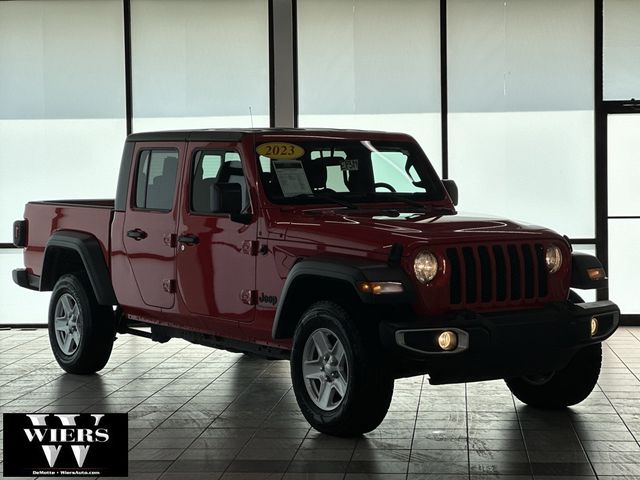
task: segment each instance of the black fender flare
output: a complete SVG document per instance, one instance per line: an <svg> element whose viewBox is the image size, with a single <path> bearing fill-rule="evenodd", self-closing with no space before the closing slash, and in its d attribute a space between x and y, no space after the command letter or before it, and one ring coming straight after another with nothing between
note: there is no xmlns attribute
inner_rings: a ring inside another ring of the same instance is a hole
<svg viewBox="0 0 640 480"><path fill-rule="evenodd" d="M607 288L608 284L608 279L605 274L604 278L592 279L589 277L588 270L595 269L604 269L600 261L594 256L586 253L578 252L573 252L571 256L571 278L570 285L572 288L585 289L596 289Z"/></svg>
<svg viewBox="0 0 640 480"><path fill-rule="evenodd" d="M99 242L95 236L84 232L72 231L57 231L50 236L45 249L40 286L40 291L48 291L52 290L58 277L55 267L55 261L58 250L69 250L75 252L81 260L92 287L98 303L102 305L117 305L118 303L112 286L110 273Z"/></svg>
<svg viewBox="0 0 640 480"><path fill-rule="evenodd" d="M295 293L295 286L299 282L311 279L335 281L350 286L355 294L363 304L412 304L415 298L413 287L410 278L399 265L392 265L382 262L375 262L364 259L349 259L334 257L315 257L299 260L291 269L285 281L277 307L272 330L272 335L274 339L290 338L290 328L288 316L288 309L293 301L292 297ZM362 292L358 287L361 282L397 282L403 285L404 291L400 293L378 295Z"/></svg>

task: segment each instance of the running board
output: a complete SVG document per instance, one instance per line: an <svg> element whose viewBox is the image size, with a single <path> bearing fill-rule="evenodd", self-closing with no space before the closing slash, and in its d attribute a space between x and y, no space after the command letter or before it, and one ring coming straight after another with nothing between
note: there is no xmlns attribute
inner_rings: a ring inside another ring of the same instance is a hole
<svg viewBox="0 0 640 480"><path fill-rule="evenodd" d="M153 339L154 339L153 336L152 332L149 332L132 328L128 326L123 326L118 329L118 333L125 334L129 334L146 338Z"/></svg>
<svg viewBox="0 0 640 480"><path fill-rule="evenodd" d="M193 343L214 348L221 349L236 353L248 353L271 359L279 359L288 360L290 357L290 351L284 349L246 342L214 335L158 325L147 324L138 322L126 322L117 329L119 333L139 336L150 339L157 342L164 343L168 341L172 338L180 338ZM131 327L150 327L150 332Z"/></svg>

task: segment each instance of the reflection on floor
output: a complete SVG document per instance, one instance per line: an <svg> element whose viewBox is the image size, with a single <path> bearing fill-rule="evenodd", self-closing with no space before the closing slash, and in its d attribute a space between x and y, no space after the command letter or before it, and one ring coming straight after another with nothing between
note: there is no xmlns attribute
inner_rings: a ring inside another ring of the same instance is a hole
<svg viewBox="0 0 640 480"><path fill-rule="evenodd" d="M640 479L640 327L621 328L606 344L604 368L598 388L583 404L563 411L543 412L530 409L514 399L501 381L434 387L421 377L398 381L391 410L381 427L360 439L336 439L312 431L297 409L290 383L288 362L262 360L188 344L177 339L163 345L131 336L120 336L108 367L99 375L84 377L63 374L51 357L46 330L0 330L0 412L129 412L129 478L222 479L415 479L532 479L563 478Z"/></svg>

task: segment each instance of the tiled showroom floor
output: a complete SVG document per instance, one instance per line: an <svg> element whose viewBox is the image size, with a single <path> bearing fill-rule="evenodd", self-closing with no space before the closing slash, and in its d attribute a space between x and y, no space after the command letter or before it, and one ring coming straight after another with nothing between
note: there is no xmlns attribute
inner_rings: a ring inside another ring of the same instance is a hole
<svg viewBox="0 0 640 480"><path fill-rule="evenodd" d="M606 343L604 369L597 390L583 404L557 413L532 410L515 400L501 381L473 384L433 387L422 377L397 381L391 410L381 427L359 439L335 439L312 431L300 414L291 389L288 362L260 360L173 340L164 345L125 335L118 338L111 360L102 374L84 377L63 374L51 356L45 330L0 330L0 412L129 412L129 470L131 478L220 479L423 479L528 479L563 478L640 479L640 327L622 328Z"/></svg>

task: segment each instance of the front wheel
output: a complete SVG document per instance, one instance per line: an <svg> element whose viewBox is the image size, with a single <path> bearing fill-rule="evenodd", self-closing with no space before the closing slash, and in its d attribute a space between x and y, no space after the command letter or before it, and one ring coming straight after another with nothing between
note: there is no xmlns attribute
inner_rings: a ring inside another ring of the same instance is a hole
<svg viewBox="0 0 640 480"><path fill-rule="evenodd" d="M89 281L83 273L63 275L55 284L51 298L49 310L49 321L48 325L50 344L55 358L58 363L66 372L76 374L89 374L101 370L106 364L111 354L115 333L115 328L112 308L98 304Z"/></svg>
<svg viewBox="0 0 640 480"><path fill-rule="evenodd" d="M539 375L522 377L504 380L513 394L524 403L534 407L550 409L564 408L581 402L589 396L596 384L599 376L602 360L602 344L596 344L585 347L576 354L567 366L560 370Z"/></svg>
<svg viewBox="0 0 640 480"><path fill-rule="evenodd" d="M318 302L310 307L303 315L295 333L291 358L291 373L294 392L301 411L312 427L323 433L339 436L357 436L375 429L383 420L388 410L393 394L394 379L386 373L374 340L361 332L345 310L333 302Z"/></svg>

